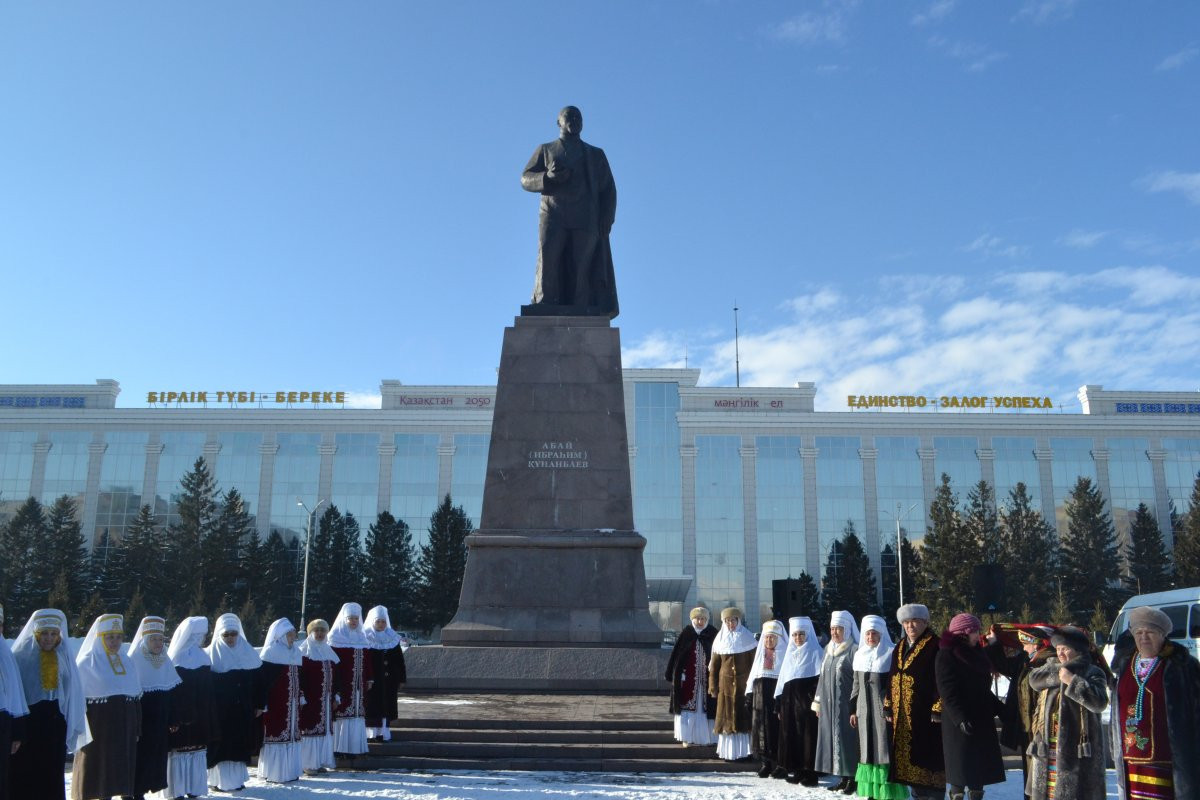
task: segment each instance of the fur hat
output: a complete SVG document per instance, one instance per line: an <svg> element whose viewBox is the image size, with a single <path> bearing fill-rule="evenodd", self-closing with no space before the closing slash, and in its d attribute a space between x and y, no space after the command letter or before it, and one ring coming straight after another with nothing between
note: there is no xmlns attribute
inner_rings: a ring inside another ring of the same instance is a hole
<svg viewBox="0 0 1200 800"><path fill-rule="evenodd" d="M1169 636L1173 628L1170 618L1159 609L1148 606L1141 606L1130 611L1128 617L1128 627L1131 632L1139 628L1153 628L1159 630L1164 637Z"/></svg>
<svg viewBox="0 0 1200 800"><path fill-rule="evenodd" d="M1051 637L1051 644L1055 646L1067 646L1079 654L1088 654L1091 649L1091 641L1086 632L1074 626L1064 626L1056 630Z"/></svg>
<svg viewBox="0 0 1200 800"><path fill-rule="evenodd" d="M981 621L976 617L968 613L960 613L953 617L947 629L949 633L956 635L968 635L971 633L978 632L982 629Z"/></svg>
<svg viewBox="0 0 1200 800"><path fill-rule="evenodd" d="M724 621L732 617L736 617L740 621L744 620L743 612L738 608L733 605L722 610L721 615L721 620Z"/></svg>
<svg viewBox="0 0 1200 800"><path fill-rule="evenodd" d="M901 623L914 619L924 619L927 623L930 619L930 614L928 608L923 604L910 603L902 606L897 610L896 615L897 621Z"/></svg>
<svg viewBox="0 0 1200 800"><path fill-rule="evenodd" d="M330 626L328 622L323 619L314 619L308 623L306 627L306 632L311 634L316 628L322 628L328 631Z"/></svg>
<svg viewBox="0 0 1200 800"><path fill-rule="evenodd" d="M699 618L710 619L711 616L707 608L703 607L697 607L691 610L689 617L691 620L695 620Z"/></svg>

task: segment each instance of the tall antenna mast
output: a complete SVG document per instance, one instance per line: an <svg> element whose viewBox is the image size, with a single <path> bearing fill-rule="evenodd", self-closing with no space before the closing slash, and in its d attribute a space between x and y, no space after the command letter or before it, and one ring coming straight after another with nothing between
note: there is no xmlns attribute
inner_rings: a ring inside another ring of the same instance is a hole
<svg viewBox="0 0 1200 800"><path fill-rule="evenodd" d="M740 351L739 342L738 319L738 309L735 299L735 304L733 308L735 325L735 366L736 386L740 389Z"/></svg>

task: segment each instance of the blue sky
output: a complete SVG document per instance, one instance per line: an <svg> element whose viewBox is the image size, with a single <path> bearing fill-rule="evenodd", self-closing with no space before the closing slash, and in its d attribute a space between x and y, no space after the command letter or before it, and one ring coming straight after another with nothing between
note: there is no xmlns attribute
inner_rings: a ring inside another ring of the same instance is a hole
<svg viewBox="0 0 1200 800"><path fill-rule="evenodd" d="M520 190L519 173L536 144L556 137L555 113L568 102L584 110L584 139L606 149L620 194L613 238L626 366L700 366L705 384L733 385L733 305L740 307L741 383L766 387L817 381L819 408L844 408L847 392L1048 394L1070 411L1082 383L1129 389L1200 389L1200 5L1188 2L1109 3L1063 0L996 2L559 2L6 3L0 6L0 269L6 288L0 383L121 381L121 406L142 406L147 390L343 389L370 406L384 377L418 385L494 383L502 331L530 295L536 254L537 197Z"/></svg>

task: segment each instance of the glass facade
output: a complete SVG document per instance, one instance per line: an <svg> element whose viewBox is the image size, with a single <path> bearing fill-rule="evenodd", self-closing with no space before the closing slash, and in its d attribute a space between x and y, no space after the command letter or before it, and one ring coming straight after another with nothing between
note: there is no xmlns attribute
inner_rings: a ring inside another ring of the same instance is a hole
<svg viewBox="0 0 1200 800"><path fill-rule="evenodd" d="M1152 466L1147 454L1149 441L1143 438L1107 438L1106 443L1109 453L1110 508L1119 541L1126 541L1139 504L1144 502L1153 516L1157 516Z"/></svg>
<svg viewBox="0 0 1200 800"><path fill-rule="evenodd" d="M821 565L821 580L825 577L831 545L843 537L847 524L852 523L860 540L865 537L865 505L862 463L859 453L861 438L854 436L817 436L815 442L818 453L816 465L818 537Z"/></svg>
<svg viewBox="0 0 1200 800"><path fill-rule="evenodd" d="M937 436L932 439L936 451L935 466L936 481L939 485L942 473L949 475L952 488L964 501L968 492L981 480L982 472L977 453L979 446L977 437L949 436Z"/></svg>
<svg viewBox="0 0 1200 800"><path fill-rule="evenodd" d="M485 434L455 434L454 439L455 449L452 468L451 496L455 504L461 506L477 528L480 522L484 483L485 483L490 436Z"/></svg>
<svg viewBox="0 0 1200 800"><path fill-rule="evenodd" d="M712 609L720 609L732 604L745 609L745 550L742 471L740 450L742 437L725 435L711 436L696 436L696 475L695 480L697 573L696 582L700 604Z"/></svg>
<svg viewBox="0 0 1200 800"><path fill-rule="evenodd" d="M395 434L394 441L396 452L393 459L391 495L391 512L393 516L407 523L412 533L414 546L418 548L428 540L429 521L440 500L438 493L439 460L438 447L440 437L436 434ZM473 518L474 523L478 524L478 518Z"/></svg>
<svg viewBox="0 0 1200 800"><path fill-rule="evenodd" d="M297 504L299 499L312 511L318 501L320 464L321 460L319 449L321 434L281 433L276 436L278 448L275 457L270 515L270 528L278 530L285 540L296 538L303 540L307 529L308 519L304 508ZM314 531L322 515L328 508L327 504L319 509L313 523Z"/></svg>
<svg viewBox="0 0 1200 800"><path fill-rule="evenodd" d="M88 444L94 440L92 434L87 432L63 431L51 431L47 436L52 445L46 457L45 476L40 502L44 505L50 505L60 496L67 495L76 501L77 508L82 508L86 490L89 456Z"/></svg>
<svg viewBox="0 0 1200 800"><path fill-rule="evenodd" d="M178 501L181 489L180 482L184 475L193 469L197 459L203 456L203 450L207 435L201 432L165 432L160 435L162 449L159 455L154 503L154 513L159 524L168 525L178 523Z"/></svg>
<svg viewBox="0 0 1200 800"><path fill-rule="evenodd" d="M682 482L680 455L680 434L677 416L680 406L678 383L636 383L634 428L637 451L632 478L634 489L634 513L636 529L648 539L644 555L647 576L676 576L684 574L683 555Z"/></svg>
<svg viewBox="0 0 1200 800"><path fill-rule="evenodd" d="M1193 490L1200 471L1200 438L1163 438L1162 444L1166 454L1164 468L1167 492L1175 515L1182 515L1190 509Z"/></svg>
<svg viewBox="0 0 1200 800"><path fill-rule="evenodd" d="M379 453L380 435L371 433L340 433L335 435L336 451L333 457L333 466L331 490L331 502L343 513L352 513L358 521L364 537L369 526L377 519L379 500Z"/></svg>
<svg viewBox="0 0 1200 800"><path fill-rule="evenodd" d="M259 433L243 432L221 432L216 436L220 446L215 465L215 478L223 492L235 487L243 499L245 508L252 520L256 520L260 491L263 435Z"/></svg>
<svg viewBox="0 0 1200 800"><path fill-rule="evenodd" d="M1097 477L1096 466L1092 454L1093 442L1091 438L1072 437L1050 438L1050 444L1053 454L1052 469L1054 492L1056 525L1060 536L1067 532L1066 501L1075 485L1080 477L1089 478L1096 485Z"/></svg>
<svg viewBox="0 0 1200 800"><path fill-rule="evenodd" d="M130 432L107 432L105 436L106 447L102 461L97 513L95 542L107 540L111 545L123 538L126 527L135 518L142 503L142 496L145 474L146 448L149 438L148 433Z"/></svg>
<svg viewBox="0 0 1200 800"><path fill-rule="evenodd" d="M800 436L761 436L756 439L756 495L759 577L758 598L760 619L771 619L772 580L798 577L805 563L806 545L804 530L803 466L800 450L803 442Z"/></svg>
<svg viewBox="0 0 1200 800"><path fill-rule="evenodd" d="M0 431L0 524L4 524L10 514L16 511L30 496L33 471L34 453L34 444L37 439L37 433L33 431Z"/></svg>
<svg viewBox="0 0 1200 800"><path fill-rule="evenodd" d="M1040 508L1042 497L1038 464L1035 455L1036 443L1034 437L994 437L991 442L994 455L995 495L997 506L1004 507L1012 491L1018 483L1024 483L1033 508Z"/></svg>

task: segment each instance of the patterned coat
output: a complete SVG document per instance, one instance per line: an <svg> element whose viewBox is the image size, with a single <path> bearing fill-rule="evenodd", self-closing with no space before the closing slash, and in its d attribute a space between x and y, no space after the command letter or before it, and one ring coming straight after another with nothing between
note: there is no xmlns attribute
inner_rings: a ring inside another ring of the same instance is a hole
<svg viewBox="0 0 1200 800"><path fill-rule="evenodd" d="M940 719L941 705L935 674L935 662L939 647L937 636L928 628L912 645L904 636L894 648L888 697L884 700L885 712L893 722L890 756L889 781L913 786L943 789L946 783ZM938 722L933 719L935 714L939 715Z"/></svg>
<svg viewBox="0 0 1200 800"><path fill-rule="evenodd" d="M1057 742L1054 755L1056 771L1055 799L1060 800L1086 800L1104 796L1106 792L1104 733L1100 716L1108 701L1107 678L1103 670L1092 663L1089 656L1085 655L1065 663L1065 668L1074 674L1071 681L1064 689L1059 679L1060 663L1056 657L1047 658L1044 664L1028 673L1028 686L1037 693L1038 705L1029 750L1031 766L1026 792L1032 800L1047 800L1048 794L1050 741L1054 716L1058 718Z"/></svg>
<svg viewBox="0 0 1200 800"><path fill-rule="evenodd" d="M708 695L708 685L697 686L698 681L707 685L711 680L707 673L713 642L717 634L717 629L710 625L698 634L690 623L680 633L667 664L665 677L671 684L669 708L671 714L678 715L684 710L695 711L699 708L688 708L696 691L700 694L696 704L704 703L704 710L710 719L716 715L716 698Z"/></svg>

